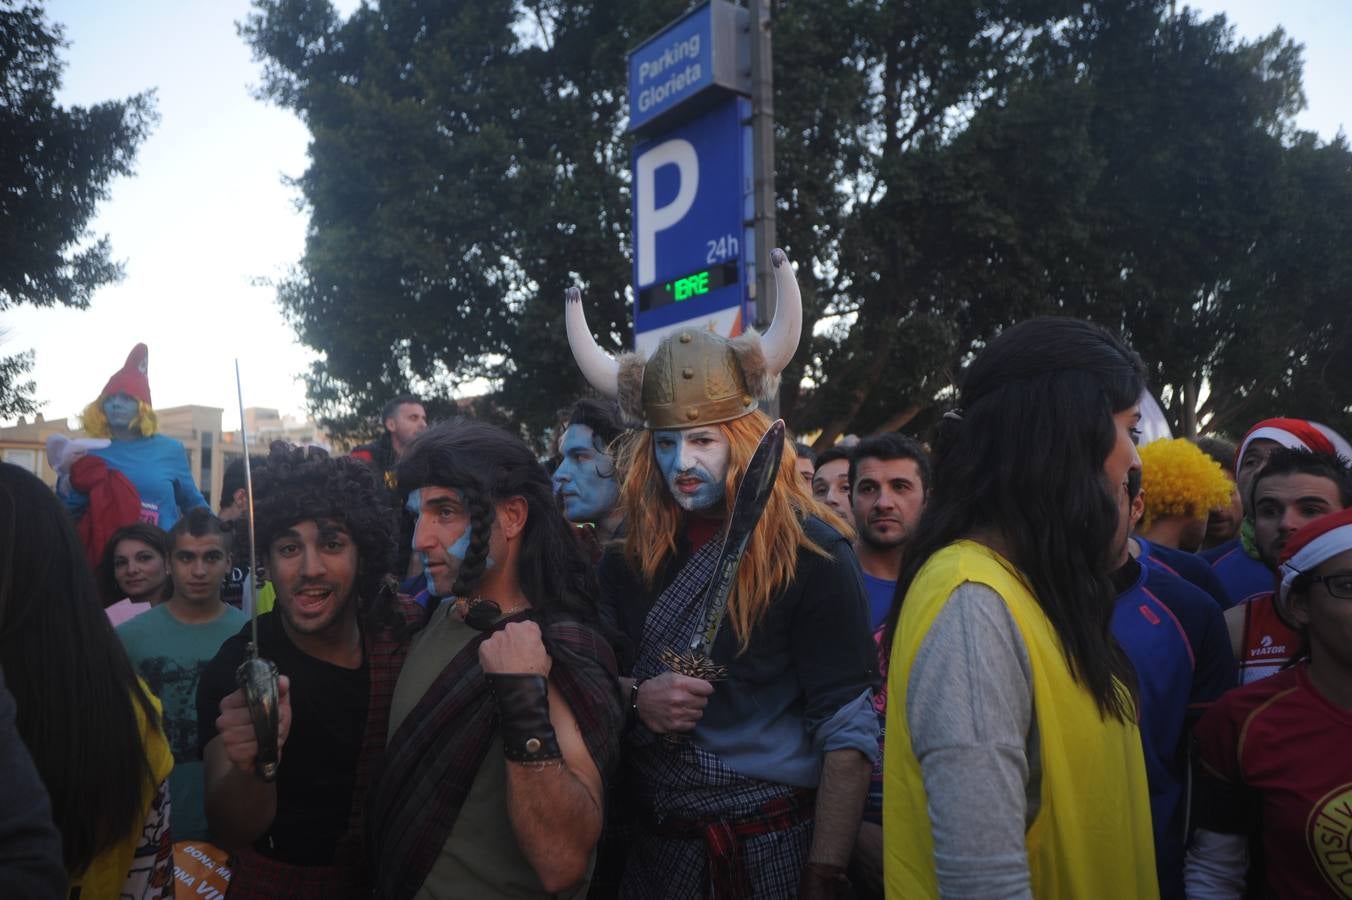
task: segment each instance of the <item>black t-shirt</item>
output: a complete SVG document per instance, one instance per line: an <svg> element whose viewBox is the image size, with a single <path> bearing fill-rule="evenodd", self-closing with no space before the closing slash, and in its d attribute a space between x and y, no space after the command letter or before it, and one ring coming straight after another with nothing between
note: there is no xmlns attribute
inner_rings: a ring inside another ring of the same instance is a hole
<svg viewBox="0 0 1352 900"><path fill-rule="evenodd" d="M299 650L287 637L278 614L271 612L258 617L259 655L276 663L280 673L289 677L292 720L289 736L283 749L277 780L277 814L270 828L254 845L260 854L294 865L332 865L335 846L347 829L357 764L366 726L369 692L369 672L365 658L361 667L352 671L314 658ZM197 698L199 739L203 748L217 733L215 725L221 699L238 688L234 673L245 658L251 629L246 625L240 633L227 640L201 676Z"/></svg>

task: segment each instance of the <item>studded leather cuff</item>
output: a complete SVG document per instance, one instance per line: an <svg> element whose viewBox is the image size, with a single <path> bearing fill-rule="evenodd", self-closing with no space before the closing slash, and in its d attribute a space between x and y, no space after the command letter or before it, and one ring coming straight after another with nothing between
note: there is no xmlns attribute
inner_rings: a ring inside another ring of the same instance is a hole
<svg viewBox="0 0 1352 900"><path fill-rule="evenodd" d="M530 763L560 759L562 754L550 720L546 677L535 674L486 674L496 702L504 746L504 754L508 761Z"/></svg>

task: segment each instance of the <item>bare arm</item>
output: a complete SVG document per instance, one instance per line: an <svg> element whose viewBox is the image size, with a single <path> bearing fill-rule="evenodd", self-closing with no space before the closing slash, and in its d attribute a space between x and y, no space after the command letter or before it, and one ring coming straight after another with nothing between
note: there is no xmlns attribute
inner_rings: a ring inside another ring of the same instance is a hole
<svg viewBox="0 0 1352 900"><path fill-rule="evenodd" d="M809 862L843 868L848 865L856 842L873 764L866 756L854 749L839 749L824 753L821 781L817 793L813 837L808 857Z"/></svg>
<svg viewBox="0 0 1352 900"><path fill-rule="evenodd" d="M552 662L543 645L540 629L534 621L511 623L480 645L480 662L496 695L507 758L507 809L517 842L548 893L561 893L584 879L590 855L599 838L602 825L602 781L572 712L557 690L549 692L546 681Z"/></svg>
<svg viewBox="0 0 1352 900"><path fill-rule="evenodd" d="M602 780L569 707L555 690L549 693L549 714L563 755L563 759L540 763L507 762L507 800L509 817L520 847L548 893L560 893L578 884L585 876L590 856L601 834L602 822Z"/></svg>
<svg viewBox="0 0 1352 900"><path fill-rule="evenodd" d="M216 722L218 733L204 749L205 807L210 831L215 842L223 848L232 852L248 847L268 830L276 815L277 796L275 783L267 783L253 771L258 749L256 738L243 691L236 691L221 700L221 713ZM290 726L289 680L283 675L279 680L279 749L284 745Z"/></svg>

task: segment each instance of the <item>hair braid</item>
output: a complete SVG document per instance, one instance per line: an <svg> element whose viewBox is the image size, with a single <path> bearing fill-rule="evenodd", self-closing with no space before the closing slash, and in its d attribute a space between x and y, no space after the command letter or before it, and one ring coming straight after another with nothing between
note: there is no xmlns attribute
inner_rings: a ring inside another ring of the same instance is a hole
<svg viewBox="0 0 1352 900"><path fill-rule="evenodd" d="M470 519L470 540L464 559L460 565L452 591L452 596L468 598L480 580L487 566L491 530L495 517L495 507L482 491L467 489L462 492Z"/></svg>

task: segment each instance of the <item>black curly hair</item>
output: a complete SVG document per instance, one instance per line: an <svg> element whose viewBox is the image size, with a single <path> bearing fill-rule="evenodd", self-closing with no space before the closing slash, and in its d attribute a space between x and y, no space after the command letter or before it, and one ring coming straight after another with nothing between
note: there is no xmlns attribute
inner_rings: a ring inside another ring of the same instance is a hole
<svg viewBox="0 0 1352 900"><path fill-rule="evenodd" d="M471 597L485 570L496 502L513 497L524 497L529 508L516 572L522 589L534 609L547 621L558 616L590 623L599 622L595 573L572 529L556 506L548 473L520 439L497 427L461 417L434 427L421 434L406 450L396 468L400 496L427 485L459 490L470 518L470 541L451 593L458 597Z"/></svg>
<svg viewBox="0 0 1352 900"><path fill-rule="evenodd" d="M254 518L255 538L260 558L265 558L274 539L298 522L332 518L343 523L357 547L358 563L356 582L358 613L364 626L377 630L388 628L400 632L404 622L396 607L397 586L393 576L399 527L388 491L367 463L347 457L330 457L325 450L313 446L302 448L278 440L272 443L265 465L254 476ZM248 528L236 528L236 559L249 559Z"/></svg>

